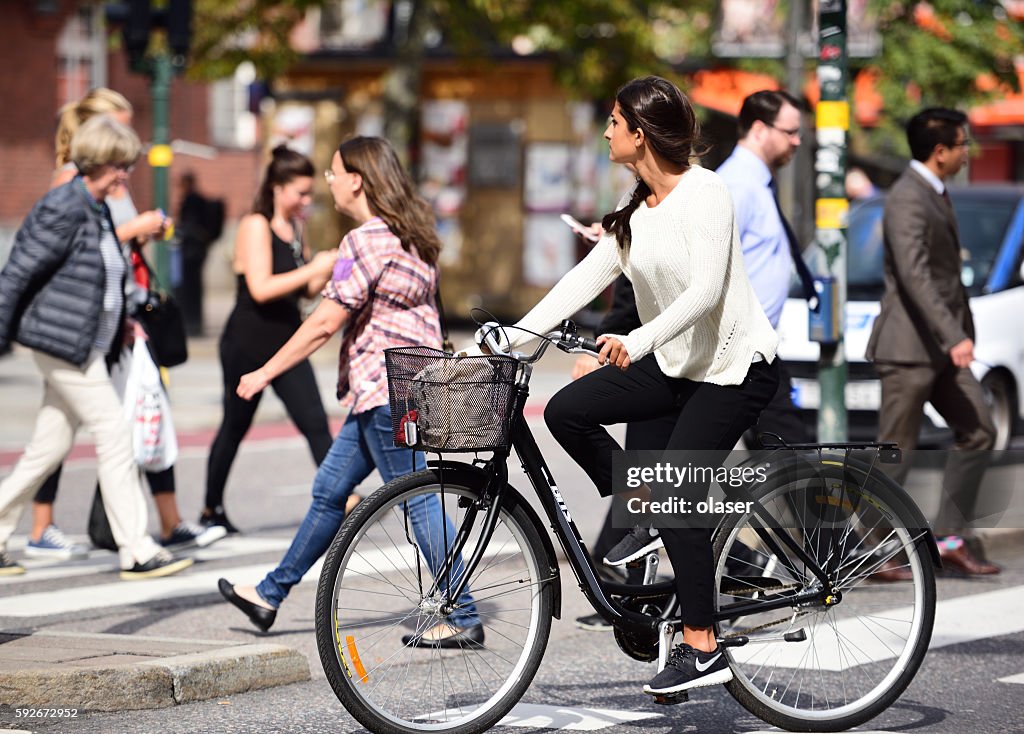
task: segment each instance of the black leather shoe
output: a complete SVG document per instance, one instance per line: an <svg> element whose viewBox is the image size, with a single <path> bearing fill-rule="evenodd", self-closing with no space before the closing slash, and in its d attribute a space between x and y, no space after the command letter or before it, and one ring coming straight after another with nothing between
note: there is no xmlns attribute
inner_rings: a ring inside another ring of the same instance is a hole
<svg viewBox="0 0 1024 734"><path fill-rule="evenodd" d="M458 649L482 647L484 642L484 630L481 624L459 630L455 634L435 640L425 638L421 636L412 634L403 636L402 640L403 644L410 647L440 649Z"/></svg>
<svg viewBox="0 0 1024 734"><path fill-rule="evenodd" d="M250 621L263 632L268 631L275 621L276 615L276 610L267 608L253 603L241 597L236 593L232 584L222 577L218 582L218 588L224 598L247 615Z"/></svg>

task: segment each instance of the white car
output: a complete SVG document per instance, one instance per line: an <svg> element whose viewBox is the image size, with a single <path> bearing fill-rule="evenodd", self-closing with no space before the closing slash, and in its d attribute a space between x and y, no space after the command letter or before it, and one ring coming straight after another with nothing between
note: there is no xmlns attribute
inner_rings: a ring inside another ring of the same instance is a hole
<svg viewBox="0 0 1024 734"><path fill-rule="evenodd" d="M965 251L962 279L969 293L976 330L974 372L986 390L997 431L996 449L1007 448L1014 433L1024 406L1020 387L1024 381L1024 269L1021 258L1024 247L1024 187L1009 185L980 185L950 190ZM865 361L866 346L884 288L882 228L883 194L856 203L851 207L848 234L848 300L845 325L845 345L848 368L846 395L851 440L875 440L881 387L872 365ZM817 376L818 344L808 340L807 308L804 299L792 297L785 304L779 327L781 342L779 352L793 376L794 400L813 428L820 397ZM921 434L921 446L943 445L951 439L949 428L929 403Z"/></svg>

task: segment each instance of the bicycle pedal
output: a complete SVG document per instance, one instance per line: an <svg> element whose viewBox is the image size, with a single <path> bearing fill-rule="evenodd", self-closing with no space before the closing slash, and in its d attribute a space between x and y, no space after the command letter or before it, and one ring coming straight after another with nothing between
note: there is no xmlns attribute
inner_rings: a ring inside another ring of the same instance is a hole
<svg viewBox="0 0 1024 734"><path fill-rule="evenodd" d="M665 694L657 694L653 695L654 703L662 705L675 705L684 703L689 701L688 692L684 690L677 693Z"/></svg>

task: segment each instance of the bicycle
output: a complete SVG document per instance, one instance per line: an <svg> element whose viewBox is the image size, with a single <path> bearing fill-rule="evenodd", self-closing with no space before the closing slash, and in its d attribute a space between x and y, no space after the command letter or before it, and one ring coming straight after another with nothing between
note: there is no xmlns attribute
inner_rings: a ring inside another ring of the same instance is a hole
<svg viewBox="0 0 1024 734"><path fill-rule="evenodd" d="M565 502L523 416L533 367L551 343L564 351L597 353L596 342L579 336L570 321L544 337L534 353L462 358L425 348L388 350L388 366L396 440L437 451L480 451L469 463L442 458L381 488L360 503L339 532L327 555L316 593L317 647L330 685L347 711L373 732L481 732L498 723L525 693L542 661L553 617L560 618L561 578L555 550L538 514L508 481L507 461L514 448L585 597L612 626L618 647L635 660L665 662L679 624L673 581L656 580L657 553L646 557L643 585L609 582L598 575ZM725 687L746 710L772 725L796 731L838 731L865 723L893 703L912 680L926 653L934 618L936 546L925 519L904 490L875 469L879 461L899 461L899 450L890 443L802 444L748 460L766 468L766 479L749 492L750 512L726 516L713 535L716 576L715 634L735 676ZM457 529L455 537L443 539L450 551L436 578L426 569L410 530L406 504L411 497L436 492ZM411 648L406 642L444 620L467 585L474 596L486 639L451 650ZM913 581L901 584L865 584L867 577L887 563L910 569ZM494 328L483 334L493 353L500 351L500 338ZM659 702L684 702L686 693Z"/></svg>

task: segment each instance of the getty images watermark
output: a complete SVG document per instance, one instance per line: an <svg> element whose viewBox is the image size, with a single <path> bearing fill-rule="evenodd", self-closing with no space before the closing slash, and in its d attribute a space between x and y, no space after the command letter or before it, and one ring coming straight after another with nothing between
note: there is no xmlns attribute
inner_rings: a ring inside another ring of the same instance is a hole
<svg viewBox="0 0 1024 734"><path fill-rule="evenodd" d="M644 526L711 529L758 514L758 521L790 527L863 525L872 522L878 504L875 500L880 485L906 473L901 485L926 522L961 529L1024 528L1024 451L961 452L937 450L912 452L903 466L882 462L877 451L866 449L845 451L811 450L719 451L616 451L613 457L613 525L622 528Z"/></svg>
<svg viewBox="0 0 1024 734"><path fill-rule="evenodd" d="M768 466L712 466L690 462L680 465L667 461L658 461L652 465L625 465L625 488L634 490L654 487L701 493L701 489L716 484L720 487L735 489L749 486L755 483L763 484L767 480ZM719 499L708 495L700 499L674 494L660 499L646 498L636 495L626 498L626 510L635 515L647 514L698 515L746 514L753 511L753 499ZM642 455L646 452L621 452Z"/></svg>

